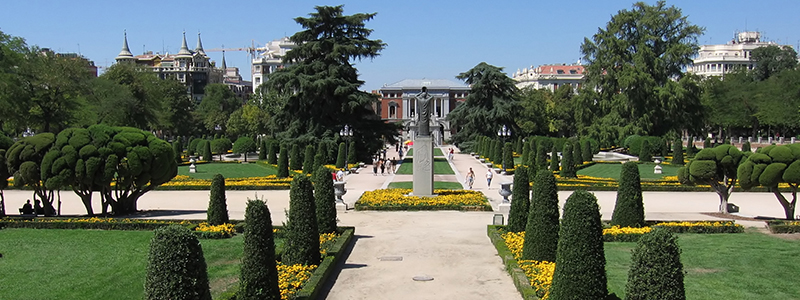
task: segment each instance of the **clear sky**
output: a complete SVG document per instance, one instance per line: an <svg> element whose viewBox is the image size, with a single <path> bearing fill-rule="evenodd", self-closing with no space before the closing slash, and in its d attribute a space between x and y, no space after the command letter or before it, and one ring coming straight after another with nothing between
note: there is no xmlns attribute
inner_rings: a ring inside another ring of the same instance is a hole
<svg viewBox="0 0 800 300"><path fill-rule="evenodd" d="M455 80L455 76L482 62L505 68L509 75L518 69L550 63L575 63L580 57L579 48L585 36L589 37L606 24L617 11L631 8L633 1L625 0L580 1L576 0L546 1L517 0L509 1L448 1L426 0L385 1L381 0L341 1L204 1L141 0L137 1L79 0L74 1L4 0L0 6L0 32L26 38L29 45L50 48L58 52L79 52L102 67L112 65L122 46L123 30L127 30L130 48L135 55L147 51L176 53L181 46L181 34L185 29L190 49L194 49L197 31L201 32L204 48L209 49L224 46L228 48L249 46L252 42L259 45L284 36L289 36L302 29L292 18L310 14L316 5L344 5L345 13L378 12L377 16L365 25L375 30L370 38L383 40L388 45L378 58L356 63L365 85L361 89L370 90L405 79L422 78ZM729 42L736 31L759 30L769 40L797 47L800 42L800 0L769 0L755 1L733 0L682 0L666 2L680 8L691 23L706 27L706 33L698 39L700 44L715 44ZM250 61L247 52L226 52L227 66L238 66L246 80L250 78ZM209 52L212 59L221 63L221 52Z"/></svg>

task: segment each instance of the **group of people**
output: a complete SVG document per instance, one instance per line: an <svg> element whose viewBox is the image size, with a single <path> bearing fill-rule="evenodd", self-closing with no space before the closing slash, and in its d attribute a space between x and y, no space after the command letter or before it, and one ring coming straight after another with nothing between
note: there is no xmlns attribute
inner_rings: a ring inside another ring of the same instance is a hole
<svg viewBox="0 0 800 300"><path fill-rule="evenodd" d="M384 158L377 156L373 158L373 172L374 176L378 176L378 172L380 169L380 175L385 175L388 171L388 174L393 174L395 170L396 165L396 161L394 158L390 159Z"/></svg>
<svg viewBox="0 0 800 300"><path fill-rule="evenodd" d="M466 176L466 182L470 190L471 188L472 190L475 179L475 175L476 177L474 170L470 167L468 172ZM491 169L488 169L485 175L487 182L487 187L490 187L492 179L493 179L493 174Z"/></svg>
<svg viewBox="0 0 800 300"><path fill-rule="evenodd" d="M35 200L35 204L31 206L31 201L29 198L26 203L19 210L21 215L44 215L45 211L41 204L40 200Z"/></svg>

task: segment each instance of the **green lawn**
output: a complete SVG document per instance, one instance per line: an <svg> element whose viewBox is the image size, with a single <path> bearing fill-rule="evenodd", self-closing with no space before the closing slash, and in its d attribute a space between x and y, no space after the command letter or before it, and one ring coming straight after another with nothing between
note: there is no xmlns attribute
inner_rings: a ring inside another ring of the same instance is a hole
<svg viewBox="0 0 800 300"><path fill-rule="evenodd" d="M149 245L153 232L146 231L28 229L2 229L0 233L3 257L0 261L0 285L4 291L0 295L0 299L141 299L144 292L144 283ZM241 235L229 239L211 240L201 240L208 269L210 283L213 295L217 296L238 282L242 244Z"/></svg>
<svg viewBox="0 0 800 300"><path fill-rule="evenodd" d="M579 175L583 175L595 177L619 179L619 175L621 170L622 164L618 163L599 163L580 170L576 173ZM671 165L666 165L662 164L662 174L654 174L655 163L644 163L638 165L640 173L641 179L661 179L665 176L677 176L677 172L680 167Z"/></svg>
<svg viewBox="0 0 800 300"><path fill-rule="evenodd" d="M446 158L440 157L435 157L433 167L434 174L441 175L455 174ZM402 163L395 173L398 174L413 174L413 163L412 158L404 158Z"/></svg>
<svg viewBox="0 0 800 300"><path fill-rule="evenodd" d="M777 237L755 232L748 232L741 234L679 234L679 243L682 249L681 259L686 273L684 281L687 299L701 300L706 299L800 299L800 285L796 284L797 278L800 273L800 240L787 240ZM636 243L605 243L605 249L609 290L624 298L627 275L630 264L630 252Z"/></svg>
<svg viewBox="0 0 800 300"><path fill-rule="evenodd" d="M440 148L434 148L434 156L445 156ZM409 147L409 148L408 152L403 155L405 156L413 156L413 147Z"/></svg>
<svg viewBox="0 0 800 300"><path fill-rule="evenodd" d="M459 190L464 188L460 183L456 182L434 181L434 189L446 189ZM405 181L403 182L391 182L388 187L390 189L413 189L413 181Z"/></svg>
<svg viewBox="0 0 800 300"><path fill-rule="evenodd" d="M273 167L258 163L253 162L248 164L234 163L217 163L197 164L197 173L189 173L189 166L178 166L178 175L186 175L192 178L201 179L211 179L216 174L221 174L226 178L259 177L277 174L277 170Z"/></svg>

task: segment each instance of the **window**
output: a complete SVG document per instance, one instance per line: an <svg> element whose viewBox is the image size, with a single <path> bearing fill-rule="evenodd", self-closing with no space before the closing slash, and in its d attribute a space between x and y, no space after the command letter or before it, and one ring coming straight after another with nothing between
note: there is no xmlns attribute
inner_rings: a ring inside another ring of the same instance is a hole
<svg viewBox="0 0 800 300"><path fill-rule="evenodd" d="M564 74L565 73L564 70L557 70L557 74Z"/></svg>
<svg viewBox="0 0 800 300"><path fill-rule="evenodd" d="M573 69L574 70L570 70L570 74L577 74L577 71Z"/></svg>
<svg viewBox="0 0 800 300"><path fill-rule="evenodd" d="M397 106L393 104L395 103L390 103L389 108L389 113L388 118L391 119L395 119L397 118L396 113L397 115Z"/></svg>

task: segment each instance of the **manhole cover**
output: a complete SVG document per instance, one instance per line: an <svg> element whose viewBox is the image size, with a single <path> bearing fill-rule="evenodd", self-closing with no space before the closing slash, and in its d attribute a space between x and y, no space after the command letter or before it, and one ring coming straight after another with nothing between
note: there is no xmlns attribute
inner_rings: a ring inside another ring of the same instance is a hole
<svg viewBox="0 0 800 300"><path fill-rule="evenodd" d="M401 256L383 256L378 258L380 259L378 260L383 261L402 261L403 259L403 257Z"/></svg>
<svg viewBox="0 0 800 300"><path fill-rule="evenodd" d="M428 276L423 275L421 276L416 276L412 278L415 281L431 281L435 278Z"/></svg>

